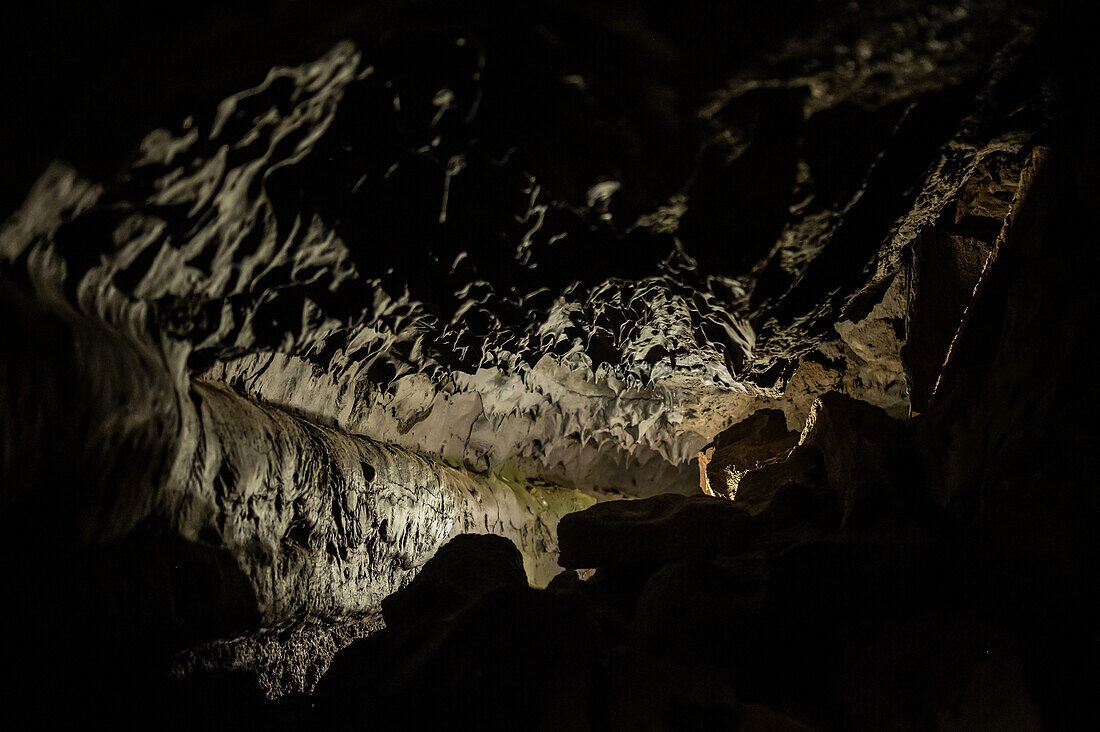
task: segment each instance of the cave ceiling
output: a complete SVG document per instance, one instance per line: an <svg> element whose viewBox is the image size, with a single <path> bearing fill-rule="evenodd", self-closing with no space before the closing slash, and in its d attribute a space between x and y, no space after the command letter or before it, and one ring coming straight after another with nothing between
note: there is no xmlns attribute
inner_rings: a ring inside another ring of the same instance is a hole
<svg viewBox="0 0 1100 732"><path fill-rule="evenodd" d="M276 64L224 99L207 99L134 141L117 174L93 175L62 159L44 173L2 233L3 270L160 349L179 372L328 425L437 457L466 469L632 493L697 490L695 457L714 434L759 406L780 407L795 431L818 392L837 387L904 417L913 410L899 352L906 337L912 243L954 205L969 180L1018 165L1046 133L1047 81L1031 64L1036 18L1012 3L894 3L860 9L855 3L805 2L795 9L647 3L613 11L558 1L519 12L482 10L469 17L388 10L385 23L345 17L339 33L309 30L328 49L305 62Z"/></svg>

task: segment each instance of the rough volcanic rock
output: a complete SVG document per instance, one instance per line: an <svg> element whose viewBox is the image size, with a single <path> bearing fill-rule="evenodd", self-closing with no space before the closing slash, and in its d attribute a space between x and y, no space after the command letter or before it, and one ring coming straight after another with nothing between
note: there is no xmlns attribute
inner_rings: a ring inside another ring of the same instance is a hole
<svg viewBox="0 0 1100 732"><path fill-rule="evenodd" d="M228 674L251 679L267 699L276 699L310 694L329 666L336 653L357 639L368 636L385 626L380 617L373 615L359 619L334 623L303 625L284 629L264 630L203 643L179 653L172 661L171 674L176 679L197 681L201 679L216 683Z"/></svg>
<svg viewBox="0 0 1100 732"><path fill-rule="evenodd" d="M106 62L0 63L19 77L1 114L0 139L23 117L39 152L54 132L96 151L54 162L0 231L0 502L11 520L0 542L12 596L3 622L35 648L13 650L16 692L122 716L165 701L156 681L175 655L182 668L172 722L197 727L268 722L262 696L305 692L350 637L338 630L391 597L395 626L344 651L317 701L338 726L456 722L458 726L654 729L800 723L844 729L1053 722L1075 726L1095 677L1065 670L1095 663L1093 431L1077 426L1097 401L1082 366L1091 363L1095 135L1065 126L1089 87L1051 78L1045 54L1064 44L1038 4L1003 1L310 6L278 2L281 34L233 10L179 9L186 31L173 44L143 33L139 21L117 31L141 37L116 44L84 24L92 11L50 13ZM715 434L760 411L805 426L787 458L760 465L752 456L728 460L742 472L734 501L663 494L698 491L692 460ZM563 567L599 568L555 579L552 592L518 586L516 553L504 547L507 584L471 600L454 569L432 571L401 593L429 557L457 532L498 533L512 542L536 585L554 573L560 536ZM218 63L164 63L158 46L292 47L226 64L232 76L216 79ZM0 45L40 60L57 50L32 38ZM401 623L418 593L439 622ZM916 416L924 466L897 418ZM300 728L317 722L307 701L289 715ZM960 525L929 504L925 477ZM167 116L149 106L184 87ZM600 496L661 496L589 506ZM1045 173L1045 144L1064 157ZM37 84L34 67L67 79Z"/></svg>
<svg viewBox="0 0 1100 732"><path fill-rule="evenodd" d="M658 563L699 556L735 552L761 538L761 528L746 511L726 500L707 496L683 496L664 494L645 499L607 502L565 517L558 523L559 563L566 568L588 568L627 563Z"/></svg>
<svg viewBox="0 0 1100 732"><path fill-rule="evenodd" d="M798 433L787 428L786 417L780 409L762 409L720 433L713 442L701 451L699 459L703 490L707 495L732 498L736 496L740 481L747 472L793 448L798 441Z"/></svg>
<svg viewBox="0 0 1100 732"><path fill-rule="evenodd" d="M724 630L724 623L735 618L741 619L762 610L766 573L763 553L758 552L733 560L673 562L662 566L650 576L638 595L636 612L630 624L631 639L655 657L692 669L694 676L706 675L707 670L721 670L737 657L746 655L740 636L748 630L745 626Z"/></svg>
<svg viewBox="0 0 1100 732"><path fill-rule="evenodd" d="M857 503L860 520L778 538L769 530L731 543L729 522L690 520L701 505L734 511L737 502L707 497L666 496L604 504L563 520L562 557L571 556L583 530L589 551L604 535L606 564L587 580L565 572L541 595L531 590L522 603L515 588L487 593L467 609L435 622L388 629L343 651L319 686L318 709L338 726L371 708L394 709L415 722L468 717L473 684L502 692L502 703L478 706L478 724L492 728L514 725L517 713L535 730L555 727L666 730L691 729L928 728L931 723L1037 729L1042 724L1032 687L1020 672L1022 658L1006 630L974 616L966 578L971 558L957 538L957 527L931 502L894 511L895 505L876 500L877 488ZM549 710L543 694L517 692L499 673L523 667L568 674L554 688L565 695ZM564 635L554 629L513 636L516 630L541 623L548 595L574 626ZM806 523L818 515L819 505L802 492L781 490L775 499ZM432 689L431 709L405 702L424 687ZM548 655L548 643L567 643L570 653ZM498 657L501 634L509 640L506 659ZM600 689L596 696L575 685L579 679ZM515 710L513 692L529 703L522 713ZM699 535L706 533L712 545L703 549ZM523 623L503 619L523 612Z"/></svg>
<svg viewBox="0 0 1100 732"><path fill-rule="evenodd" d="M116 341L105 373L82 373L83 362L75 358L75 400L87 404L89 424L73 440L88 445L84 470L97 463L101 481L115 491L94 505L127 512L98 515L70 505L65 509L90 528L85 534L87 542L104 541L120 535L150 516L164 516L168 529L189 541L229 550L251 582L265 623L274 624L307 617L332 617L369 610L404 582L451 535L467 529L511 533L524 545L533 581L544 583L553 541L552 527L535 528L552 512L551 499L562 513L587 505L592 499L567 491L568 497L544 490L540 500L520 488L443 465L404 449L327 428L269 406L253 403L217 385L177 378L153 358L140 362L141 348ZM5 400L45 419L43 428L72 419L61 405L33 400L60 388L57 373L38 371L24 390L6 380ZM27 472L26 487L59 481L36 448L17 456L15 466ZM129 441L89 442L88 436L120 418L141 432ZM78 343L104 337L87 320L73 315L67 334ZM34 311L20 315L40 328L62 328L63 318ZM49 357L27 341L24 352L46 362ZM139 481L126 473L136 464L151 473ZM98 388L106 403L86 401L84 394ZM135 357L134 368L116 358L128 349ZM150 450L163 450L159 463L142 457ZM142 396L165 408L161 417L157 406L142 409ZM31 494L21 499L30 504L40 499ZM121 491L140 491L134 499Z"/></svg>
<svg viewBox="0 0 1100 732"><path fill-rule="evenodd" d="M1 305L15 348L0 357L0 427L4 441L4 506L9 515L52 517L15 524L3 539L5 557L21 556L27 546L39 546L34 558L8 571L14 600L5 607L5 619L30 630L10 648L10 660L25 670L14 689L37 696L45 678L73 693L73 700L127 727L138 710L169 705L167 659L185 647L275 626L281 630L304 621L339 623L376 609L381 599L407 582L442 543L455 533L496 531L516 538L533 582L544 583L556 572L553 526L544 520L589 505L590 496L456 469L412 451L336 430L190 377L170 343L149 344L142 309L115 302L114 316L136 335L110 327L68 306L51 275L63 270L47 249L34 254L42 276L29 287L3 281ZM334 648L320 640L315 654L294 636L260 631L260 640L199 649L192 664L246 677L259 695L308 689ZM189 674L184 686L202 686L201 674Z"/></svg>
<svg viewBox="0 0 1100 732"><path fill-rule="evenodd" d="M1097 682L1095 672L1074 675L1065 670L1095 656L1095 633L1089 629L1100 601L1090 579L1100 564L1097 530L1095 426L1088 417L1099 397L1095 379L1075 377L1081 364L1091 364L1094 336L1086 324L1097 307L1097 290L1091 278L1097 254L1089 242L1095 214L1096 177L1083 171L1096 169L1096 136L1090 125L1067 125L1065 133L1077 146L1036 156L1026 166L997 248L958 335L935 396L920 426L920 444L931 468L931 484L938 500L970 523L987 544L983 570L973 576L985 610L1029 631L1020 639L1027 655L1045 668L1042 679L1029 684L1047 719L1060 726L1079 726L1084 715L1092 725L1095 714L1072 709L1072 699ZM998 610L996 597L1012 596L1015 602Z"/></svg>
<svg viewBox="0 0 1100 732"><path fill-rule="evenodd" d="M784 414L778 410L760 410L754 417L733 426L715 439L716 447L700 455L701 466L708 455L712 455L706 465L710 480L736 481L736 490L720 493L736 502L737 506L754 515L767 511L786 493L797 494L803 504L815 495L825 517L830 506L841 506L846 516L870 490L908 495L918 478L919 462L911 446L905 425L878 407L837 392L827 392L813 402L801 435L786 430Z"/></svg>
<svg viewBox="0 0 1100 732"><path fill-rule="evenodd" d="M736 554L749 546L782 536L804 522L799 540L811 537L824 528L833 527L838 508L846 520L864 503L871 522L881 509L890 512L919 500L920 462L911 446L904 423L889 417L882 409L831 391L815 401L798 444L786 453L775 457L775 445L794 444L794 438L784 428L783 413L775 411L736 426L724 437L748 434L748 444L735 459L748 461L754 453L771 457L767 464L743 472L747 492L731 494L733 500L724 505L711 496L658 495L647 499L608 501L562 518L558 524L559 562L565 568L587 568L626 563L659 563L724 554ZM723 444L720 436L715 456L737 454L739 442Z"/></svg>
<svg viewBox="0 0 1100 732"><path fill-rule="evenodd" d="M266 630L201 644L178 654L172 665L172 675L179 679L219 678L229 674L253 678L267 698L302 697L311 693L337 653L350 644L381 630L442 620L470 604L481 596L500 587L526 587L528 582L521 555L514 544L500 536L462 534L444 544L409 584L383 600L381 613L354 620L294 626L286 629Z"/></svg>
<svg viewBox="0 0 1100 732"><path fill-rule="evenodd" d="M958 199L935 227L925 232L917 242L913 253L914 290L905 349L906 366L912 382L913 400L916 410L924 410L935 394L940 377L967 310L979 288L989 263L995 258L1002 230L1011 211L1027 160L1020 156L997 155L987 160L966 185Z"/></svg>
<svg viewBox="0 0 1100 732"><path fill-rule="evenodd" d="M272 69L257 86L195 110L148 135L118 177L95 187L55 168L34 188L14 227L38 227L36 237L8 238L3 254L20 274L30 249L54 241L66 262L67 294L97 300L97 315L109 316L120 297L149 309L149 326L187 347L192 372L319 421L482 470L508 471L583 488L693 491L692 461L710 436L781 393L804 358L834 339L835 323L888 322L869 315L903 269L904 253L993 157L1025 155L1047 124L1044 74L1030 65L1037 15L996 2L933 5L897 1L866 18L840 2L802 13L764 13L765 32L744 32L727 10L698 5L681 15L650 5L615 14L565 3L523 14L445 13L449 22L405 23L396 8L342 20L360 45L341 43L312 63ZM899 413L907 399L896 363L863 347L878 337L853 340L847 366L821 371L825 389L840 387ZM53 185L87 190L79 205L44 215ZM700 43L712 52L712 62L698 62Z"/></svg>
<svg viewBox="0 0 1100 732"><path fill-rule="evenodd" d="M879 301L864 318L855 322L843 318L833 326L839 338L818 345L819 359L825 363L843 367L836 390L880 407L894 418L907 418L911 413L910 376L905 368L902 353L909 345L910 332L908 326L912 305L913 275L907 267L895 274Z"/></svg>

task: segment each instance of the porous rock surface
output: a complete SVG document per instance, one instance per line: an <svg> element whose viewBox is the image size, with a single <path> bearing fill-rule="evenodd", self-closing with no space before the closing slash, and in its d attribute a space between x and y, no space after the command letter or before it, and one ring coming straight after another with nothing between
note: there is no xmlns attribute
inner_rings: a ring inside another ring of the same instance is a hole
<svg viewBox="0 0 1100 732"><path fill-rule="evenodd" d="M172 661L171 676L184 681L205 677L220 679L227 673L238 673L253 682L268 700L310 694L327 670L335 654L354 641L377 632L385 625L377 615L368 615L357 619L320 625L302 625L290 628L265 630L207 642L182 651Z"/></svg>
<svg viewBox="0 0 1100 732"><path fill-rule="evenodd" d="M1020 673L1023 652L1005 627L974 609L984 598L963 579L976 566L963 541L964 525L931 500L916 470L899 479L890 466L871 462L862 476L875 487L854 496L847 520L843 515L845 491L782 480L770 483L770 499L764 511L750 511L735 499L667 494L636 500L603 502L559 522L560 561L565 568L598 567L587 580L568 570L543 591L512 589L490 591L431 622L389 630L353 644L337 655L316 696L318 720L337 728L376 707L415 725L476 713L479 725L502 730L518 717L533 729L725 729L1042 728L1034 690ZM519 691L507 671L533 667L555 679L556 706L548 707L544 694ZM864 450L881 438L880 453L895 448L897 433L859 433L859 439L822 444L829 450ZM475 713L469 699L476 681L502 693L501 703ZM409 699L428 684L443 703L410 709ZM862 424L838 418L832 429L854 439ZM818 449L803 443L785 461L797 461L798 452ZM487 577L502 575L488 562L481 566ZM477 575L477 564L461 568L463 576ZM422 612L439 611L440 605L427 601ZM568 630L548 622L568 617ZM498 645L500 633L509 641L504 655ZM461 560L476 563L477 554L464 553Z"/></svg>

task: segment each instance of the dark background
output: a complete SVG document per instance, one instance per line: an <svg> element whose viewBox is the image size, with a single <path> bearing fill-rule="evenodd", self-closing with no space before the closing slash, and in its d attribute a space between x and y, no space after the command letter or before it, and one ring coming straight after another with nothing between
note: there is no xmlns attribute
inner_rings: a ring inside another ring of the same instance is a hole
<svg viewBox="0 0 1100 732"><path fill-rule="evenodd" d="M368 2L289 0L225 3L208 0L174 3L114 1L45 0L27 4L0 23L0 157L5 171L0 179L0 215L5 217L21 203L30 184L52 158L63 158L92 179L110 179L148 131L213 105L222 98L261 81L272 65L295 65L322 55L336 40L352 39L366 49L405 28L493 28L506 34L514 25L541 18L594 25L623 14L642 19L687 52L668 61L681 84L707 86L709 70L728 69L737 56L751 57L847 3L834 0L798 0L794 2L620 2L586 3L575 0L539 0L524 3L421 0ZM1044 49L1071 91L1066 100L1084 106L1093 93L1094 47L1085 1L1043 2L1017 2L1049 14ZM869 3L866 12L874 12L879 3Z"/></svg>

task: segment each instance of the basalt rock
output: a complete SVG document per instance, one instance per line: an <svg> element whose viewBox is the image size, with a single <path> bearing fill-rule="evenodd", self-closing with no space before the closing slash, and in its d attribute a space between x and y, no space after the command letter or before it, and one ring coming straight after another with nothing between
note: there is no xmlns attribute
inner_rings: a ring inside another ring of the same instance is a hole
<svg viewBox="0 0 1100 732"><path fill-rule="evenodd" d="M913 406L918 411L924 410L936 394L945 363L989 265L995 259L1004 227L1019 193L1024 194L1030 182L1022 179L1027 159L997 156L989 159L974 175L955 202L936 226L922 234L913 252L913 299L904 354L911 380Z"/></svg>
<svg viewBox="0 0 1100 732"><path fill-rule="evenodd" d="M558 525L559 563L565 568L588 568L631 563L654 564L701 556L735 552L740 548L749 546L762 537L762 528L750 514L726 500L705 496L686 497L672 494L664 494L645 499L606 502L581 512L567 515Z"/></svg>
<svg viewBox="0 0 1100 732"><path fill-rule="evenodd" d="M741 479L735 499L736 503L753 513L759 513L770 506L780 491L789 486L796 486L820 493L829 493L828 503L837 503L835 494L829 486L824 460L819 449L809 445L796 446L784 459L775 460L750 471Z"/></svg>
<svg viewBox="0 0 1100 732"><path fill-rule="evenodd" d="M216 685L230 676L242 684L261 692L264 699L302 699L312 692L317 683L327 670L335 654L354 641L378 631L385 625L376 613L362 618L333 623L302 625L288 628L263 630L197 644L177 654L171 664L171 676L181 684L176 695L184 696L188 693L187 686ZM226 706L243 701L231 692L226 698ZM218 712L211 712L211 724L218 724ZM192 692L201 698L203 691Z"/></svg>
<svg viewBox="0 0 1100 732"><path fill-rule="evenodd" d="M455 615L436 623L386 630L346 648L336 658L318 686L315 700L320 722L333 730L360 723L363 719L418 728L447 724L496 730L514 729L517 725L536 730L598 729L599 659L607 652L594 622L575 600L528 587L500 587L481 597ZM554 683L532 690L532 673L554 679ZM491 695L494 703L486 705L485 694Z"/></svg>
<svg viewBox="0 0 1100 732"><path fill-rule="evenodd" d="M525 552L520 567L545 584L554 570L554 531L544 518L586 506L594 499L576 492L512 483L448 466L408 450L336 430L191 377L169 360L173 352L109 328L55 299L33 300L22 287L4 288L2 305L22 360L17 364L5 355L0 379L1 425L6 449L4 509L14 515L54 517L43 527L37 521L13 527L4 537L5 556L15 557L21 545L42 544L36 559L8 573L16 600L5 609L13 623L52 630L54 641L44 646L30 642L41 634L29 634L12 646L10 657L27 671L19 682L34 692L46 677L77 690L75 700L95 708L105 704L121 727L143 704L166 704L167 659L187 646L204 644L191 666L247 675L261 695L308 691L336 647L323 641L314 653L291 637L264 631L304 623L342 623L376 610L381 600L408 581L441 544L456 532L496 530L515 537ZM210 640L258 632L261 640L226 654ZM202 685L198 674L188 674L184 686ZM67 588L62 603L54 600L59 585Z"/></svg>
<svg viewBox="0 0 1100 732"><path fill-rule="evenodd" d="M187 542L228 552L247 578L265 626L311 618L335 618L376 609L380 600L402 586L450 535L468 530L511 532L525 548L527 568L535 582L545 583L554 536L541 517L580 508L593 500L573 492L542 491L536 514L533 496L503 482L447 466L404 449L322 426L268 405L256 404L218 385L188 379L141 345L98 329L94 323L71 312L54 313L14 301L11 316L56 339L26 338L23 354L46 366L58 351L70 357L65 373L46 368L27 375L35 381L25 389L5 380L4 400L40 417L38 429L47 432L72 420L62 404L34 398L61 389L60 379L89 412L72 439L87 448L77 463L70 459L51 464L38 448L12 455L12 467L25 475L24 492L7 495L14 505L37 506L49 489L73 480L64 470L74 469L94 473L104 495L87 509L81 501L93 498L85 494L65 506L64 515L83 544L96 545L127 535L138 525L150 522ZM76 354L91 348L111 348L113 359L83 363ZM116 421L134 431L131 438L116 430L111 441L102 432ZM5 430L16 433L13 411L5 410ZM23 439L41 439L44 435L18 430ZM129 474L135 469L147 472L138 480ZM128 353L134 363L118 360ZM100 401L88 398L97 389Z"/></svg>
<svg viewBox="0 0 1100 732"><path fill-rule="evenodd" d="M803 502L812 494L819 495L824 512L827 506L840 506L846 514L871 489L904 494L918 481L920 466L903 423L891 417L881 408L836 392L828 392L813 402L802 435L786 429L785 415L779 410L761 410L720 434L709 448L699 454L705 492L729 498L753 515L766 511L786 491L800 490Z"/></svg>
<svg viewBox="0 0 1100 732"><path fill-rule="evenodd" d="M559 564L568 569L631 565L652 566L670 562L720 555L735 555L752 547L769 543L815 536L822 527L833 527L837 503L835 494L820 487L789 483L773 487L766 506L753 510L734 501L707 496L686 496L663 494L645 499L608 501L563 517L558 524Z"/></svg>
<svg viewBox="0 0 1100 732"><path fill-rule="evenodd" d="M901 413L908 405L893 329L896 293L913 289L904 272L908 248L962 195L979 218L998 214L977 183L1017 165L1047 129L1049 96L1044 71L1031 65L1037 17L997 2L928 8L906 1L878 10L872 22L838 2L805 13L765 13L768 32L739 31L731 11L699 6L681 15L645 5L614 21L615 12L576 5L473 15L439 25L394 9L340 19L343 36L356 37L301 65L256 69L252 88L211 97L147 135L118 175L98 183L57 165L40 178L7 234L3 257L21 278L34 250L54 243L66 264L66 298L97 302L91 314L107 316L124 300L149 310L147 326L187 348L186 365L195 374L342 430L425 451L474 469L518 472L571 487L612 488L637 494L694 490L693 459L714 434L759 406L777 407L797 371ZM814 396L793 386L790 411L802 417ZM75 186L86 195L52 212L49 201ZM696 25L727 29L701 40ZM697 62L701 42L714 55L708 63Z"/></svg>
<svg viewBox="0 0 1100 732"><path fill-rule="evenodd" d="M881 485L859 499L848 524L818 525L816 531L779 534L764 519L784 503L783 522L813 522L821 504L794 482L779 489L766 513L754 517L727 499L674 496L605 503L562 520L562 562L592 564L600 551L603 566L585 579L571 570L556 578L547 591L499 589L437 622L389 629L344 649L319 687L318 710L336 727L374 705L385 710L400 708L403 719L437 721L453 712L467 720L472 684L521 697L530 703L521 713L507 695L500 704L479 707L479 724L491 728L510 726L519 714L533 728L688 729L927 728L931 723L1037 729L1041 721L1032 686L1023 681L1020 652L1005 628L974 616L966 577L973 558L958 540L958 526L928 499L922 507L881 501ZM557 707L547 708L545 694L522 693L500 674L529 667L567 676L555 686ZM427 711L406 700L423 687L444 701ZM542 627L544 607L574 625ZM569 653L550 653L551 642L569 645ZM703 505L712 508L712 523L700 520ZM501 637L508 639L508 657L499 657ZM752 522L769 530L745 532Z"/></svg>

